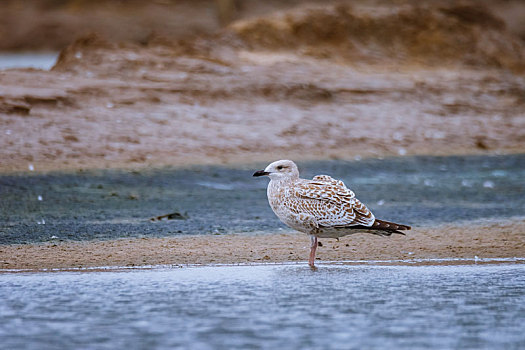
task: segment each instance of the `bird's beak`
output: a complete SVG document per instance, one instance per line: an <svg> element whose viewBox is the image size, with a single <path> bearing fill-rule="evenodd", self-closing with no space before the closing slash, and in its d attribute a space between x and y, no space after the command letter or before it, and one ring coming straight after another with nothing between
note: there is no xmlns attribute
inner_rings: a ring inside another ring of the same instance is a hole
<svg viewBox="0 0 525 350"><path fill-rule="evenodd" d="M264 170L258 170L260 171L256 171L253 175L253 177L255 177L266 176L270 174L269 172L265 172Z"/></svg>

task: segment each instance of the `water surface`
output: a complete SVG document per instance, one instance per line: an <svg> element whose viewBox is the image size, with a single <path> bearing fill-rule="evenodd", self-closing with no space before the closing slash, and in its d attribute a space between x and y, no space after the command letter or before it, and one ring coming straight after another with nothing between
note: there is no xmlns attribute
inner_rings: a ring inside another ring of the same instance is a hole
<svg viewBox="0 0 525 350"><path fill-rule="evenodd" d="M49 70L53 67L56 62L58 57L58 53L52 53L48 52L44 53L0 53L0 70L14 68L33 68L38 69Z"/></svg>
<svg viewBox="0 0 525 350"><path fill-rule="evenodd" d="M525 265L413 266L348 266L321 264L317 271L311 271L305 264L295 265L227 266L220 267L176 268L122 272L74 272L11 274L0 275L0 337L4 349L226 349L239 348L264 349L523 349L525 345Z"/></svg>
<svg viewBox="0 0 525 350"><path fill-rule="evenodd" d="M44 242L52 239L83 240L149 236L170 236L188 234L219 234L287 230L271 210L266 199L267 178L252 178L253 172L266 164L240 167L198 166L186 169L169 168L134 171L111 170L68 173L55 172L44 174L38 172L14 175L0 175L0 244ZM414 226L434 225L461 221L498 220L525 215L525 154L500 156L410 157L365 160L348 162L339 160L298 163L305 179L318 174L327 174L344 181L373 212L377 217ZM152 223L148 218L174 212L180 213L180 220Z"/></svg>

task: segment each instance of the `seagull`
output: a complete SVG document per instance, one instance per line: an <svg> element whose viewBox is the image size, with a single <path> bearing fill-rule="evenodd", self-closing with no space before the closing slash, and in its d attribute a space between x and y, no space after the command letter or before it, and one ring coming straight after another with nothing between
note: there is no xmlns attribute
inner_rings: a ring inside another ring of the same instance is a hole
<svg viewBox="0 0 525 350"><path fill-rule="evenodd" d="M254 177L267 176L271 179L267 188L267 197L272 210L281 221L288 226L298 231L309 234L311 238L311 247L309 259L309 265L314 268L315 256L319 238L337 238L359 232L364 232L384 236L389 236L393 233L404 235L403 230L411 230L410 226L377 219L371 211L355 197L354 192L347 188L343 182L326 175L317 175L310 180L300 178L297 165L292 160L278 160L268 165L264 170L256 171L253 175Z"/></svg>

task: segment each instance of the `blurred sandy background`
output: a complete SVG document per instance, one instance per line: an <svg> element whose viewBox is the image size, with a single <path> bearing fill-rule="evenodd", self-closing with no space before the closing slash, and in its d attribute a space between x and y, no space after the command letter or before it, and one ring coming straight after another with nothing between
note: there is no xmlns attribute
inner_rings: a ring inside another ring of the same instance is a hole
<svg viewBox="0 0 525 350"><path fill-rule="evenodd" d="M525 3L517 0L442 1L411 1L407 0L389 1L376 0L330 1L269 0L265 1L247 0L196 0L192 1L174 0L31 0L25 1L5 0L0 3L0 10L2 17L0 24L0 51L23 50L60 50L71 44L78 37L94 31L114 42L125 42L146 43L153 34L179 39L213 33L235 20L255 18L277 12L285 12L300 5L313 4L327 6L331 4L345 4L358 7L395 8L414 5L432 5L442 7L455 7L470 6L472 10L463 12L463 20L491 21L489 17L497 17L506 27L509 32L525 40Z"/></svg>
<svg viewBox="0 0 525 350"><path fill-rule="evenodd" d="M525 142L525 2L519 1L224 1L158 1L8 0L0 2L0 54L46 52L57 53L57 62L50 70L19 68L0 70L0 172L156 167L171 165L253 163L285 158L301 161L309 159L358 159L413 155L491 154L524 153ZM200 237L85 243L54 244L31 246L2 246L3 267L23 268L174 263L201 263L303 260L304 236L291 235L284 241L279 238L230 236L226 238ZM431 228L414 230L402 251L387 243L383 243L387 255L375 256L375 240L368 244L369 237L347 238L343 247L335 243L320 249L322 259L348 259L356 242L363 239L359 258L403 258L409 249L421 258L480 255L494 257L517 257L523 252L523 219L503 223L463 225L451 234L451 229ZM215 252L203 249L219 242L224 245ZM179 245L181 250L173 257L173 247ZM200 256L191 255L197 246Z"/></svg>
<svg viewBox="0 0 525 350"><path fill-rule="evenodd" d="M52 70L14 69L0 71L0 171L26 171L30 163L39 170L117 167L136 167L198 163L225 163L275 159L354 158L418 154L523 153L525 142L525 58L524 3L517 1L437 2L429 1L340 1L336 2L266 1L44 1L3 1L0 5L0 48L5 52L51 50L62 50Z"/></svg>

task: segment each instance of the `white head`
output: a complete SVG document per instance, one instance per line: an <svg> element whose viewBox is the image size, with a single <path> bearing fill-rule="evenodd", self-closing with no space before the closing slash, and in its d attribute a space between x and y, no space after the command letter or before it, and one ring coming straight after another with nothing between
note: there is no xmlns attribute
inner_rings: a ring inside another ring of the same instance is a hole
<svg viewBox="0 0 525 350"><path fill-rule="evenodd" d="M263 170L255 172L252 176L269 176L273 180L277 180L294 179L299 178L299 171L296 165L293 161L289 160L279 160L270 164Z"/></svg>

